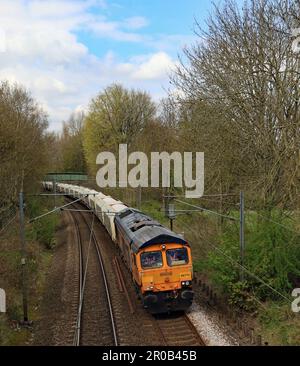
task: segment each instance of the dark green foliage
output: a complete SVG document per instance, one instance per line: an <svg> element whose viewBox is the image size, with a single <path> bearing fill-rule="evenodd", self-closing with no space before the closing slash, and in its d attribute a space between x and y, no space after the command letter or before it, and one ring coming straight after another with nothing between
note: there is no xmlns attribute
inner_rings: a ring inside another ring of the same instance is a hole
<svg viewBox="0 0 300 366"><path fill-rule="evenodd" d="M245 271L245 281L240 283L240 278L241 268L237 265L240 261L239 240L239 226L231 223L225 225L220 240L219 250L215 250L210 252L205 263L200 264L200 268L210 272L214 282L221 287L224 292L228 294L230 302L243 308L250 309L255 304L254 300L265 301L269 299L278 300L282 297L263 283L257 279L257 277L276 290L287 297L294 285L292 280L300 277L300 236L293 231L293 226L290 220L284 217L282 213L275 211L269 212L265 212L260 216L254 212L247 214L245 240L246 244L245 259L245 266L255 277Z"/></svg>

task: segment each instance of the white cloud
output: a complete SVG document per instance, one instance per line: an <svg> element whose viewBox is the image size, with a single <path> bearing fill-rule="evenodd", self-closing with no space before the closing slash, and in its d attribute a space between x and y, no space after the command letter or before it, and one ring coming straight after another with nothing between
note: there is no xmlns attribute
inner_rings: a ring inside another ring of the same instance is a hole
<svg viewBox="0 0 300 366"><path fill-rule="evenodd" d="M63 81L58 80L55 78L47 76L42 76L37 78L34 82L34 87L42 92L47 92L52 91L63 94L67 92L68 92L68 88L66 86Z"/></svg>
<svg viewBox="0 0 300 366"><path fill-rule="evenodd" d="M153 80L154 79L159 79L163 77L167 74L174 70L175 64L169 55L164 52L158 52L150 57L149 60L142 63L138 66L136 70L133 74L133 78L136 79L146 80L149 79Z"/></svg>
<svg viewBox="0 0 300 366"><path fill-rule="evenodd" d="M80 14L84 11L90 6L89 2L83 2L75 1L73 2L61 0L55 0L47 1L36 0L29 2L28 7L29 12L31 13L33 17L46 17L50 18L65 17L65 14L71 15Z"/></svg>
<svg viewBox="0 0 300 366"><path fill-rule="evenodd" d="M145 37L133 31L135 31L144 27L148 25L149 23L147 19L143 17L139 16L127 18L123 21L109 21L103 16L98 16L93 19L86 24L87 29L89 29L98 36L104 38L108 38L119 41L136 42L142 42L146 40L146 37Z"/></svg>
<svg viewBox="0 0 300 366"><path fill-rule="evenodd" d="M157 99L165 93L161 87L167 83L169 71L175 66L175 61L158 47L156 53L134 56L126 62L118 58L115 52L109 51L101 58L97 57L89 52L88 48L78 39L77 35L80 30L90 31L102 38L130 42L151 42L151 38L142 35L136 31L148 25L147 19L139 16L127 18L122 21L110 21L104 15L99 15L99 11L109 6L104 0L55 0L51 1L31 0L0 0L0 52L0 80L7 80L23 84L26 88L32 91L33 95L45 109L49 115L52 129L59 129L61 120L66 120L72 111L85 109L90 99L104 87L113 82L123 83L127 87L136 87L148 91ZM96 13L90 10L96 7L100 10Z"/></svg>
<svg viewBox="0 0 300 366"><path fill-rule="evenodd" d="M147 55L139 55L132 58L126 63L118 63L115 68L118 73L123 74L127 73L133 81L134 80L146 81L149 80L156 80L164 78L173 71L177 63L165 52L158 52L153 54Z"/></svg>

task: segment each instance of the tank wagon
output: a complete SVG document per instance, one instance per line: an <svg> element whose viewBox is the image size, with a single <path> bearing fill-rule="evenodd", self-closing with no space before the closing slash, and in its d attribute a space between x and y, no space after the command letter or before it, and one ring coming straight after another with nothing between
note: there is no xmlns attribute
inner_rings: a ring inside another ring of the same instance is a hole
<svg viewBox="0 0 300 366"><path fill-rule="evenodd" d="M57 191L73 198L82 198L82 202L94 212L109 234L112 240L117 246L127 267L131 274L133 282L143 302L143 307L153 314L188 310L193 300L192 281L193 277L192 256L189 244L182 236L175 233L143 213L127 206L121 202L94 190L79 186L58 183L56 189ZM53 190L53 182L43 182L44 189Z"/></svg>

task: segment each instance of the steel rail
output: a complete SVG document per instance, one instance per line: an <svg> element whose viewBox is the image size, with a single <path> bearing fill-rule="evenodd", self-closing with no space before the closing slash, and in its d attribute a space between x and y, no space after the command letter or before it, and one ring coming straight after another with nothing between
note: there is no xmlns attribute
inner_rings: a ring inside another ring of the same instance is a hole
<svg viewBox="0 0 300 366"><path fill-rule="evenodd" d="M102 274L104 284L105 288L106 296L107 301L109 310L111 323L113 334L114 341L114 345L117 346L119 345L116 328L115 321L111 299L108 283L106 274L102 255L100 250L100 246L94 232L87 221L84 215L79 211L80 215L83 219L85 223L89 228L92 235L93 241L96 249L99 262Z"/></svg>
<svg viewBox="0 0 300 366"><path fill-rule="evenodd" d="M184 318L189 327L192 331L197 339L200 345L205 346L206 346L206 344L201 336L195 326L190 319L186 313L184 314Z"/></svg>
<svg viewBox="0 0 300 366"><path fill-rule="evenodd" d="M75 346L79 346L80 344L81 325L82 311L83 289L83 263L82 246L82 242L78 223L75 217L71 214L70 215L71 217L75 227L77 240L79 256L79 304L77 313L76 326L74 335L73 344Z"/></svg>

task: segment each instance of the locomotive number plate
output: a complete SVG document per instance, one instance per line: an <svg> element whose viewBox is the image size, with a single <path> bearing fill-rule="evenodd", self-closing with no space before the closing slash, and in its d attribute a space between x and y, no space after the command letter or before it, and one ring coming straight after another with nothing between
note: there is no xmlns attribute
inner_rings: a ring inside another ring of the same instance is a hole
<svg viewBox="0 0 300 366"><path fill-rule="evenodd" d="M172 276L172 272L163 272L159 274L161 275L159 276Z"/></svg>

